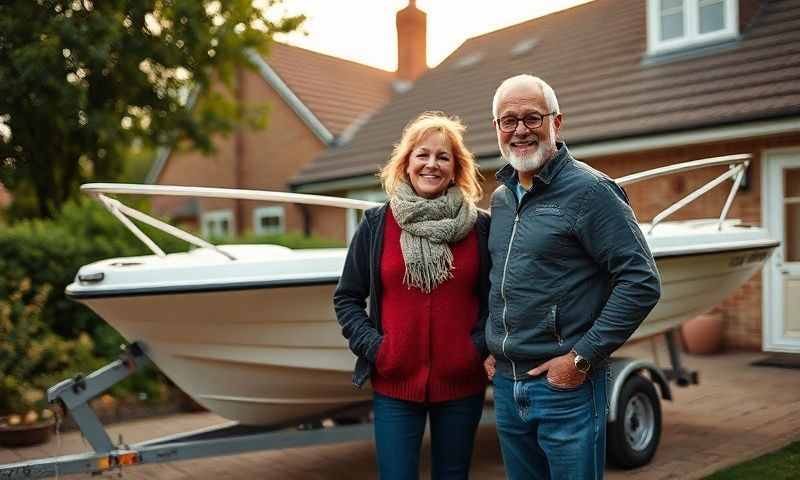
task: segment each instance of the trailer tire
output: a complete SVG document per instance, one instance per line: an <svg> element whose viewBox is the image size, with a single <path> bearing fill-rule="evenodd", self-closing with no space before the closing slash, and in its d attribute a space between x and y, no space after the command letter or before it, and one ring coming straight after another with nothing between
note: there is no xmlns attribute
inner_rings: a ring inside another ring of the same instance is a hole
<svg viewBox="0 0 800 480"><path fill-rule="evenodd" d="M623 385L617 405L616 420L608 424L607 438L608 454L609 461L620 468L629 469L640 467L649 463L656 452L660 439L662 427L661 423L662 419L659 398L653 383L641 375L632 375Z"/></svg>

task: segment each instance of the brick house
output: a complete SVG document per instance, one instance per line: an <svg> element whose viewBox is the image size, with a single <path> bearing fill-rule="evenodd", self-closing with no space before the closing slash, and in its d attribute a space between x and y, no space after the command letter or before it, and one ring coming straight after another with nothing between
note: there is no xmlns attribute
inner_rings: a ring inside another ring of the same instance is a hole
<svg viewBox="0 0 800 480"><path fill-rule="evenodd" d="M256 71L243 69L237 73L236 94L246 103L267 105L269 112L267 128L260 130L244 130L215 138L216 153L208 155L193 151L180 151L176 148L162 151L155 160L148 175L147 182L164 185L186 185L281 191L287 190L287 181L326 149L344 141L370 114L388 101L398 86L396 74L338 58L275 42L267 58L251 55ZM178 222L199 228L205 236L226 236L234 232L281 233L288 231L308 231L307 212L302 206L219 199L193 199L178 197L153 197L153 210ZM323 229L317 233L335 236L336 232Z"/></svg>
<svg viewBox="0 0 800 480"><path fill-rule="evenodd" d="M517 73L531 72L547 80L555 88L563 114L562 135L575 156L614 177L688 160L737 153L751 153L754 159L745 183L728 217L766 226L784 244L765 269L724 304L726 347L800 352L800 192L800 0L596 0L589 3L469 39L439 65L420 76L409 90L396 96L361 127L351 139L324 151L290 180L297 192L330 194L367 199L383 198L374 173L385 162L405 123L424 110L440 110L459 116L467 125L466 144L478 157L484 175L486 196L495 189L494 171L503 164L491 122L491 98L501 80ZM628 193L639 218L648 221L657 213L722 172L716 168L629 186ZM323 213L310 209L310 231L330 234L334 223L339 225L338 236L349 236L359 219L353 211ZM728 189L718 188L674 215L673 219L718 217Z"/></svg>

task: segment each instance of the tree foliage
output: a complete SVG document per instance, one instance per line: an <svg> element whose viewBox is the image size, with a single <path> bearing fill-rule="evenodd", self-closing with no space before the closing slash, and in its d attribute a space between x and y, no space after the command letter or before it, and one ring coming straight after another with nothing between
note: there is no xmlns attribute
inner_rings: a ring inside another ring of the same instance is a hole
<svg viewBox="0 0 800 480"><path fill-rule="evenodd" d="M242 122L263 120L263 109L249 110L236 102L235 83L237 68L248 65L246 50L251 49L265 54L274 34L293 31L303 22L303 16L273 16L282 0L72 0L11 0L0 3L0 180L14 196L16 212L25 216L53 217L63 203L76 194L81 183L93 180L113 180L121 173L123 153L137 139L148 149L182 140L206 152L212 149L211 134L229 131ZM190 109L192 97L201 99Z"/></svg>

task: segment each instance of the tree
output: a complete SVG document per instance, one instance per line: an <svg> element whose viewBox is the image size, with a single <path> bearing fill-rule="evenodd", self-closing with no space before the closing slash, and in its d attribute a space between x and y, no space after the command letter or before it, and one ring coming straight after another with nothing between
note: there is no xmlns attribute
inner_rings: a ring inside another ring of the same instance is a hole
<svg viewBox="0 0 800 480"><path fill-rule="evenodd" d="M237 104L235 92L236 71L246 65L248 48L265 54L274 34L296 30L305 17L272 15L282 0L72 0L8 0L0 3L0 180L15 197L16 215L52 217L66 200L76 195L80 184L94 179L112 180L122 171L122 155L135 139L149 149L179 141L208 152L213 150L211 134L228 131L245 122L262 122L264 111Z"/></svg>

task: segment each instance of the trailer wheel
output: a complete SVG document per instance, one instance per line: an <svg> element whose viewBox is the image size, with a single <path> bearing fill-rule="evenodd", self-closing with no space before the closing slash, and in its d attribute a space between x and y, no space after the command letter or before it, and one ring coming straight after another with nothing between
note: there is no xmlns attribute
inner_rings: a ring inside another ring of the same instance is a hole
<svg viewBox="0 0 800 480"><path fill-rule="evenodd" d="M652 382L640 375L632 375L623 385L617 405L616 421L608 424L607 441L609 460L617 466L626 469L636 468L645 465L650 462L655 453L660 440L661 432L661 411L659 399L657 392Z"/></svg>

